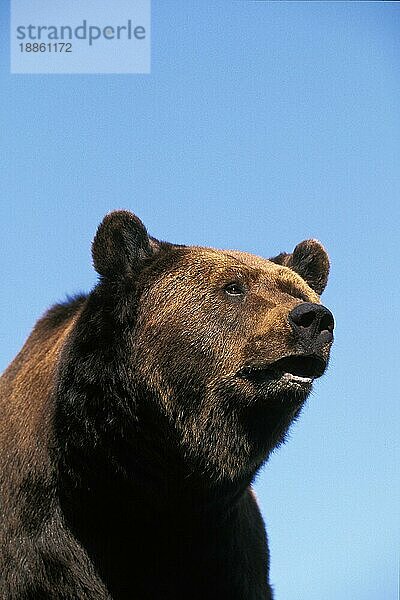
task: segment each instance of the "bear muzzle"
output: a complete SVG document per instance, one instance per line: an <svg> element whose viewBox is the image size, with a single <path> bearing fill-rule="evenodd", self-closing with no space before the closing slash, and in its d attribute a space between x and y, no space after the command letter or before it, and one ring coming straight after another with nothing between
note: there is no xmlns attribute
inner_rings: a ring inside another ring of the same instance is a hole
<svg viewBox="0 0 400 600"><path fill-rule="evenodd" d="M304 302L297 305L284 315L274 315L273 324L247 346L247 359L244 367L240 368L237 374L240 378L256 384L266 384L280 381L283 385L294 383L301 385L310 385L314 379L321 377L324 373L327 367L330 350L333 340L334 319L332 313L325 307L316 303ZM271 352L271 347L276 348Z"/></svg>

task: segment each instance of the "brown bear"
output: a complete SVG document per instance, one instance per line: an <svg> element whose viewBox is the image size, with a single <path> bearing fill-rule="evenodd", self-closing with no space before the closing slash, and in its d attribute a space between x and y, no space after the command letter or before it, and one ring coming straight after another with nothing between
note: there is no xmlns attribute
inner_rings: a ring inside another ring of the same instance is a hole
<svg viewBox="0 0 400 600"><path fill-rule="evenodd" d="M328 280L329 260L321 244L313 239L300 243L292 254L282 254L267 260L242 252L169 244L150 237L141 221L129 211L116 211L106 216L96 234L92 247L93 261L100 278L92 292L51 308L37 323L25 345L0 379L0 594L1 600L180 600L265 600L273 598L268 578L269 556L263 521L250 486L258 469L284 438L289 426L298 416L316 378L325 372L333 337L333 316L318 300Z"/></svg>

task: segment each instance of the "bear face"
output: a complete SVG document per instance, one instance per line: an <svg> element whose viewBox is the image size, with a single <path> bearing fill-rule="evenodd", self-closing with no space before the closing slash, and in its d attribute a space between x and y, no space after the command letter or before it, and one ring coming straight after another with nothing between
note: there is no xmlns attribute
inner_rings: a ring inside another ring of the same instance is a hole
<svg viewBox="0 0 400 600"><path fill-rule="evenodd" d="M214 465L218 478L225 476L233 479L251 473L277 444L281 442L290 423L298 414L311 389L313 379L322 375L327 365L332 337L333 322L330 313L324 313L324 320L315 336L301 335L288 318L292 311L302 303L319 304L319 298L300 276L286 267L241 253L224 252L200 248L174 249L172 263L161 277L144 286L138 309L138 317L134 335L137 345L134 354L135 369L141 380L152 381L153 390L171 423L179 429L185 453L195 461L201 457L202 467Z"/></svg>
<svg viewBox="0 0 400 600"><path fill-rule="evenodd" d="M160 456L173 445L173 458L192 483L193 474L204 474L202 486L219 481L249 483L260 465L284 438L290 424L298 416L316 378L322 375L327 365L332 342L333 320L331 313L320 305L318 294L326 284L329 268L326 252L318 242L311 240L299 244L292 255L286 254L267 260L242 252L173 245L150 238L141 220L126 211L117 211L107 216L99 228L92 247L94 266L102 278L77 322L68 355L62 359L61 388L63 397L69 396L68 382L93 380L93 373L101 373L99 387L115 388L116 372L125 372L118 384L125 397L146 398L146 411L151 411L153 434L151 453ZM124 416L126 423L134 422L143 408L139 401L133 402ZM78 374L83 364L89 365L85 377Z"/></svg>

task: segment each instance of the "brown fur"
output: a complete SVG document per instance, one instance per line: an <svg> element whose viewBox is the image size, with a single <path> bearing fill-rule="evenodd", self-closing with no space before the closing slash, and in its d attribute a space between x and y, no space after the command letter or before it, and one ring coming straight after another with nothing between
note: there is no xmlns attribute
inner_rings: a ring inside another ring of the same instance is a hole
<svg viewBox="0 0 400 600"><path fill-rule="evenodd" d="M326 283L330 265L325 250L315 239L300 243L292 254L282 254L269 261L243 252L171 245L149 237L140 220L124 210L106 216L93 242L93 262L102 279L90 295L51 309L37 324L22 349L0 379L0 597L5 600L63 599L92 600L214 598L230 600L268 600L273 597L268 581L268 551L260 514L249 484L273 448L282 442L290 423L297 418L311 386L278 377L262 382L245 370L261 373L284 357L314 353L326 364L332 340L308 347L289 318L296 306L319 306L319 295ZM228 291L232 282L241 293Z"/></svg>

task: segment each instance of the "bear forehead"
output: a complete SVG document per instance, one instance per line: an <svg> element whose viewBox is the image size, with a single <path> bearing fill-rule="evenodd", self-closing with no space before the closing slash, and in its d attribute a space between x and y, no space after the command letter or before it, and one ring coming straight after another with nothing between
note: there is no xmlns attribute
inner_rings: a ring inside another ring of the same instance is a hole
<svg viewBox="0 0 400 600"><path fill-rule="evenodd" d="M308 285L301 276L289 268L275 263L269 260L253 254L236 250L224 250L198 246L185 246L178 262L178 270L183 270L187 276L207 278L211 281L224 275L229 276L247 276L253 280L266 285L299 292L306 301L320 303L319 297Z"/></svg>

